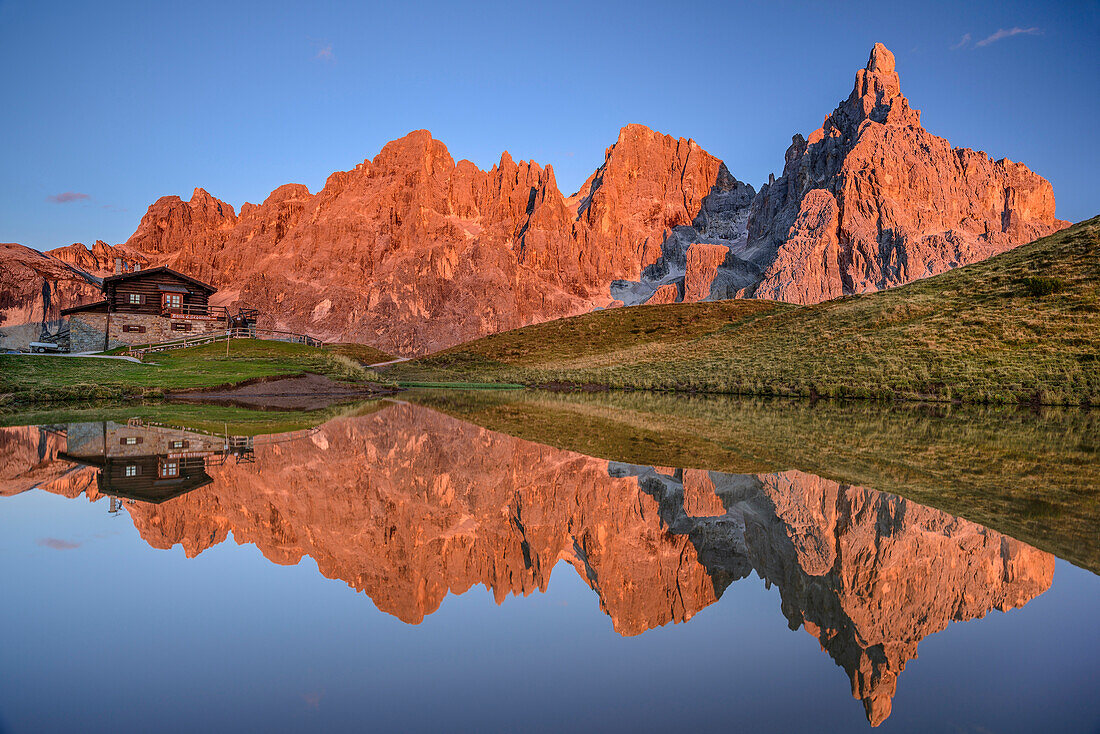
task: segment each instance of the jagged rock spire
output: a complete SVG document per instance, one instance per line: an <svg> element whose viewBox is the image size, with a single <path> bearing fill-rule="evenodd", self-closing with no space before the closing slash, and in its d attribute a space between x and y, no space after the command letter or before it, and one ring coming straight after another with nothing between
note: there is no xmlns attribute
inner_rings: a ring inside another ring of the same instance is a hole
<svg viewBox="0 0 1100 734"><path fill-rule="evenodd" d="M895 59L893 54L880 42L876 42L872 48L866 68L867 71L880 72L895 72Z"/></svg>

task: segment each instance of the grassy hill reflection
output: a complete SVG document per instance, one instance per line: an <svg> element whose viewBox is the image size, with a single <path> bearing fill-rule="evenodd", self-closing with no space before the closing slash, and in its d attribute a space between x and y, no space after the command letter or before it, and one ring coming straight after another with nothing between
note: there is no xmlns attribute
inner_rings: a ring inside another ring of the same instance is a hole
<svg viewBox="0 0 1100 734"><path fill-rule="evenodd" d="M990 527L1099 573L1100 553L1095 532L1100 522L1100 414L1090 410L1050 408L1034 410L1011 407L819 402L639 393L553 393L534 391L440 391L411 391L409 400L491 429L587 455L638 464L689 467L729 472L768 472L796 469L838 481L897 494Z"/></svg>

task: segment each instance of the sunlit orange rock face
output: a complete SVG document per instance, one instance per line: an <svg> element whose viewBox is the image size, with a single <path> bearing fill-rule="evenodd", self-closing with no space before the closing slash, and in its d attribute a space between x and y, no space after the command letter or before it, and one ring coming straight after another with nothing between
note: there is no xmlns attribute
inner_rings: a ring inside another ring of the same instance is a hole
<svg viewBox="0 0 1100 734"><path fill-rule="evenodd" d="M657 288L653 294L645 303L649 305L657 305L671 303L677 303L680 299L679 289L676 283L668 283Z"/></svg>
<svg viewBox="0 0 1100 734"><path fill-rule="evenodd" d="M760 190L750 218L748 258L765 268L760 283L743 290L742 295L810 304L844 295L888 288L986 258L1069 225L1056 217L1052 185L1022 164L1006 160L994 161L981 152L956 147L924 130L919 114L902 94L893 54L881 44L875 44L865 69L858 70L853 91L807 139L797 134L786 154L784 176Z"/></svg>
<svg viewBox="0 0 1100 734"><path fill-rule="evenodd" d="M657 262L662 254L661 245L674 227L691 225L703 207L703 201L723 179L731 178L722 161L709 154L692 140L675 139L636 124L623 127L615 144L607 149L604 163L569 201L578 214L576 232L581 250L595 259L594 282L604 285L614 279L639 280L643 269Z"/></svg>
<svg viewBox="0 0 1100 734"><path fill-rule="evenodd" d="M100 297L100 290L94 278L62 261L18 244L0 242L0 348L25 346L29 341L37 341L44 331L55 331L62 309L96 300Z"/></svg>
<svg viewBox="0 0 1100 734"><path fill-rule="evenodd" d="M98 239L90 249L81 243L74 243L68 246L49 250L45 254L58 259L86 273L99 277L114 274L119 266L126 271L148 267L150 259L121 245L111 246Z"/></svg>
<svg viewBox="0 0 1100 734"><path fill-rule="evenodd" d="M312 435L291 441L255 442L255 463L209 467L214 484L164 504L128 506L142 537L156 548L181 545L191 557L232 535L239 542L254 543L272 562L293 565L308 554L326 577L338 578L369 595L380 609L413 624L436 610L448 593L462 593L481 583L501 602L508 595L544 590L559 559L571 563L595 590L618 632L631 636L658 625L684 620L716 599L715 589L688 538L669 534L662 528L655 499L638 492L635 479L610 477L606 462L491 432L418 407L398 404L369 417L334 420Z"/></svg>
<svg viewBox="0 0 1100 734"><path fill-rule="evenodd" d="M401 355L421 354L489 333L611 305L613 282L642 284L625 302L663 303L743 296L807 303L890 287L982 259L1061 228L1050 184L1020 164L957 148L927 132L901 92L892 54L877 43L850 96L808 140L795 135L782 177L756 195L693 141L664 136L640 125L627 125L580 192L563 199L550 168L505 156L488 172L466 161L454 162L444 145L422 130L386 145L377 156L350 171L335 173L315 196L299 184L280 187L260 206L245 204L240 214L200 189L189 202L166 196L152 206L127 246L226 288L219 301L242 300L271 313L276 325L325 337L368 342Z"/></svg>
<svg viewBox="0 0 1100 734"><path fill-rule="evenodd" d="M238 216L231 207L198 188L189 202L165 196L151 206L126 248L221 286L216 302L239 301L262 309L278 326L328 338L366 341L400 355L423 353L493 332L611 305L607 284L614 278L638 278L642 268L660 256L660 245L671 226L689 223L718 176L722 163L690 141L661 135L641 126L627 126L607 152L604 164L568 202L559 192L552 168L502 155L499 164L484 172L468 161L455 162L444 145L421 130L387 144L378 155L348 171L334 173L315 196L302 185L283 185L261 205L244 204Z"/></svg>
<svg viewBox="0 0 1100 734"><path fill-rule="evenodd" d="M96 486L96 471L59 458L58 454L66 449L65 436L36 426L20 426L16 427L0 427L0 496L16 495L34 488L40 488L67 497L75 497L86 493L93 500L98 498Z"/></svg>
<svg viewBox="0 0 1100 734"><path fill-rule="evenodd" d="M898 678L922 639L949 624L1024 605L1051 585L1055 557L973 523L886 493L841 484L797 471L752 475L613 463L495 433L417 406L401 403L369 415L334 420L306 433L256 438L254 463L207 464L213 483L159 505L125 504L142 538L157 549L181 545L190 558L228 538L255 545L272 562L291 565L310 555L323 574L365 592L380 609L412 624L437 610L448 593L462 594L480 583L498 600L546 589L554 566L564 559L591 586L618 633L631 636L670 622L683 622L718 599L731 583L754 574L779 587L783 611L793 630L803 626L847 673L872 725L888 718ZM60 446L56 434L22 428L0 430L1 493L14 493L35 485L69 497L83 491L96 500L95 469L56 459Z"/></svg>

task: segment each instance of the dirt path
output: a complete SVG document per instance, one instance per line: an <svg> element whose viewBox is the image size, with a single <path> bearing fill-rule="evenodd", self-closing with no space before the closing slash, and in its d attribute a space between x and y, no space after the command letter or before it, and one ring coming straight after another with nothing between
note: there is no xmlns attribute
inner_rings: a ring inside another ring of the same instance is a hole
<svg viewBox="0 0 1100 734"><path fill-rule="evenodd" d="M413 358L398 358L393 360L367 365L368 368L375 368L387 366L399 363L408 361Z"/></svg>
<svg viewBox="0 0 1100 734"><path fill-rule="evenodd" d="M126 361L142 364L140 360L133 357L118 355L107 355L91 353L35 353L21 353L13 356L50 357L73 358L83 358L110 359Z"/></svg>

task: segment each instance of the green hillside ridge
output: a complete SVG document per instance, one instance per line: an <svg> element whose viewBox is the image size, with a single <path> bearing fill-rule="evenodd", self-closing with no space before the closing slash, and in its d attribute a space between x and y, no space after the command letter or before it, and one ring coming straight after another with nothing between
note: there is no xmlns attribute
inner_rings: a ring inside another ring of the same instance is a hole
<svg viewBox="0 0 1100 734"><path fill-rule="evenodd" d="M1100 518L1099 412L1069 407L973 406L907 402L886 406L869 403L665 394L649 392L585 392L413 390L402 398L492 430L591 456L638 465L691 468L734 473L765 473L799 470L839 482L899 495L1002 532L1100 574L1100 545L1096 531Z"/></svg>
<svg viewBox="0 0 1100 734"><path fill-rule="evenodd" d="M630 307L600 311L493 335L387 369L386 374L403 381L520 383L526 385L562 385L738 394L1100 405L1100 216L990 259L886 291L843 298L811 306L749 300Z"/></svg>

